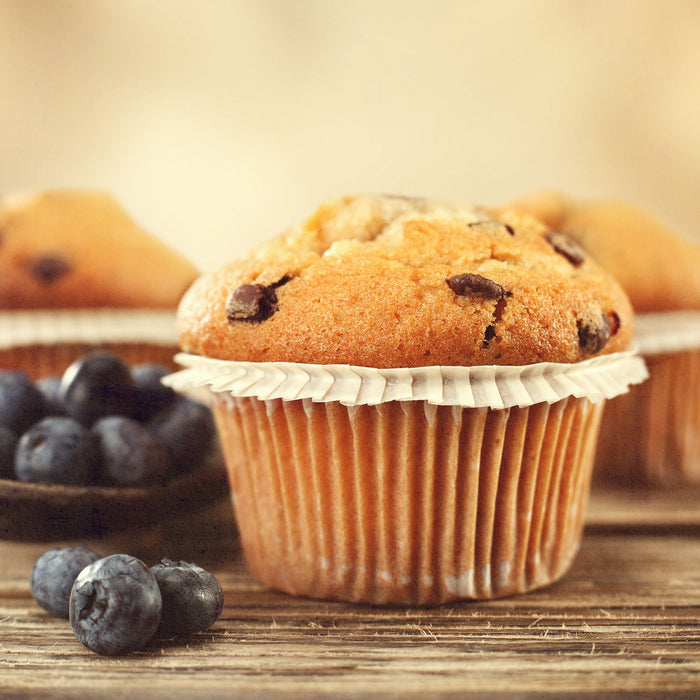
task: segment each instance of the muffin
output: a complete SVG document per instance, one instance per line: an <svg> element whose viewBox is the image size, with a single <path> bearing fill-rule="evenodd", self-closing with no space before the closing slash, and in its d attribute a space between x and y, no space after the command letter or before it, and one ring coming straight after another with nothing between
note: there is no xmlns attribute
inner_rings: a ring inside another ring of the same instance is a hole
<svg viewBox="0 0 700 700"><path fill-rule="evenodd" d="M579 546L598 426L603 402L646 376L642 361L628 350L634 327L630 302L618 284L567 239L517 211L457 206L423 199L365 195L329 199L301 224L253 249L246 257L198 279L183 297L178 312L179 360L186 368L165 381L182 392L208 387L227 466L242 546L251 573L266 586L296 595L357 602L424 605L464 599L488 599L542 587L564 575Z"/></svg>
<svg viewBox="0 0 700 700"><path fill-rule="evenodd" d="M636 315L635 341L648 366L651 380L607 404L594 475L596 483L668 488L700 484L700 245L671 230L651 214L636 206L616 200L578 201L556 192L543 192L518 199L514 206L540 218L547 225L572 237L618 280L629 296Z"/></svg>
<svg viewBox="0 0 700 700"><path fill-rule="evenodd" d="M92 350L103 349L117 353L130 363L153 362L173 366L172 358L177 348L175 310L184 291L198 275L197 269L187 260L141 228L111 196L101 192L76 190L52 190L8 196L0 200L0 368L25 370L32 378L61 373L76 359Z"/></svg>

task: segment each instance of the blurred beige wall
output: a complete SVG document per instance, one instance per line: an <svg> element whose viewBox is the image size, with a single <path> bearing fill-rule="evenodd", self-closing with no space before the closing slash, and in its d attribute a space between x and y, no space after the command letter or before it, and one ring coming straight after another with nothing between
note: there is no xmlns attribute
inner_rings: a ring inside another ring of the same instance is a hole
<svg viewBox="0 0 700 700"><path fill-rule="evenodd" d="M693 0L303 0L0 0L0 192L61 186L109 189L148 228L207 270L243 252L251 243L278 232L311 210L325 196L356 192L423 194L472 203L497 204L539 188L558 188L579 196L619 196L646 206L668 223L700 239L700 2Z"/></svg>

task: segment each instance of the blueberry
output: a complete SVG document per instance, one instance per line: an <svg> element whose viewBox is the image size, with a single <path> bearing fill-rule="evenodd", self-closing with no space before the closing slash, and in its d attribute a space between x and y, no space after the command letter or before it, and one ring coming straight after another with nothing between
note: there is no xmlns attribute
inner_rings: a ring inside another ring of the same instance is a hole
<svg viewBox="0 0 700 700"><path fill-rule="evenodd" d="M151 568L161 591L162 601L162 611L160 624L157 631L157 636L164 637L179 635L188 635L209 628L220 616L223 606L223 592L218 582L214 576L195 564L182 561L175 562L166 558Z"/></svg>
<svg viewBox="0 0 700 700"><path fill-rule="evenodd" d="M28 376L24 372L4 371L0 373L0 423L10 428L15 434L20 435L46 415L46 407L43 395Z"/></svg>
<svg viewBox="0 0 700 700"><path fill-rule="evenodd" d="M15 433L8 428L7 426L0 424L0 479L13 479L15 475L14 468L15 455L18 439Z"/></svg>
<svg viewBox="0 0 700 700"><path fill-rule="evenodd" d="M69 617L72 629L79 641L89 649L103 655L116 655L143 648L153 636L160 621L162 606L161 594L154 575L144 563L135 557L123 554L114 554L98 560L81 571L73 585L70 598Z"/></svg>
<svg viewBox="0 0 700 700"><path fill-rule="evenodd" d="M47 415L67 415L65 408L60 399L60 395L61 377L55 376L48 376L36 380L36 386L44 397Z"/></svg>
<svg viewBox="0 0 700 700"><path fill-rule="evenodd" d="M171 460L169 450L161 440L135 420L122 416L108 416L97 421L91 429L96 438L101 451L102 481L108 484L124 486L137 486L164 482L171 468Z"/></svg>
<svg viewBox="0 0 700 700"><path fill-rule="evenodd" d="M170 449L174 467L179 472L186 472L196 467L210 449L215 437L215 427L210 409L203 404L194 401L183 396L178 396L174 403L149 421L147 427L158 436Z"/></svg>
<svg viewBox="0 0 700 700"><path fill-rule="evenodd" d="M95 440L89 430L76 421L68 417L46 417L21 436L15 455L15 471L17 479L23 482L35 482L78 485L92 483L99 471L99 451Z"/></svg>
<svg viewBox="0 0 700 700"><path fill-rule="evenodd" d="M77 547L55 548L44 553L36 562L32 570L30 578L30 587L32 595L40 606L53 615L69 619L69 603L72 586L79 573L87 566L100 558L100 555L85 546Z"/></svg>
<svg viewBox="0 0 700 700"><path fill-rule="evenodd" d="M133 417L141 422L145 422L175 401L176 395L175 391L162 383L161 379L171 372L168 368L158 364L145 363L132 367L132 376L137 392Z"/></svg>
<svg viewBox="0 0 700 700"><path fill-rule="evenodd" d="M136 389L129 366L118 356L104 352L95 352L84 356L72 364L62 375L59 398L71 416L85 425L90 425L98 419L107 415L131 415L134 408Z"/></svg>

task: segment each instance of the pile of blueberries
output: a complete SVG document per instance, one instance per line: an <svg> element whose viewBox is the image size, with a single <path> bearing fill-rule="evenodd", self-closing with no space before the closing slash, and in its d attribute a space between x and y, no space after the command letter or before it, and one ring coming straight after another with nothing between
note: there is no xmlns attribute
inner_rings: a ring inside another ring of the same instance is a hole
<svg viewBox="0 0 700 700"><path fill-rule="evenodd" d="M98 351L86 355L75 362L59 377L47 377L34 382L22 371L0 371L0 478L39 483L73 485L100 485L130 487L161 484L200 465L215 442L215 427L210 409L205 405L178 394L160 381L170 370L157 364L141 364L130 367L118 355Z"/></svg>
<svg viewBox="0 0 700 700"><path fill-rule="evenodd" d="M101 655L119 655L144 648L151 640L187 636L206 630L219 618L223 608L223 592L215 576L193 563L165 559L150 568L139 559L128 554L114 554L103 557L82 544L77 547L54 548L44 553L36 562L31 572L30 585L32 594L39 605L54 616L69 619L74 634L85 647Z"/></svg>

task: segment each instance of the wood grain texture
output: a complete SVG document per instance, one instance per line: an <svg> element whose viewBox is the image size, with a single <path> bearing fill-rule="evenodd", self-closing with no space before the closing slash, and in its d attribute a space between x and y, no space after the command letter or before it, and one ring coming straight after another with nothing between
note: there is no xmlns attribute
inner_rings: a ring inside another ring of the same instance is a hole
<svg viewBox="0 0 700 700"><path fill-rule="evenodd" d="M265 589L250 578L236 545L228 504L223 503L208 512L204 520L173 523L89 542L100 552L129 551L151 564L164 556L191 559L210 569L219 579L226 595L223 615L211 629L182 643L164 642L121 658L102 658L86 650L75 640L67 621L54 619L36 605L29 592L29 574L36 558L55 543L0 542L0 697L78 697L219 698L472 697L615 696L654 697L698 697L700 690L700 530L688 501L689 519L683 520L669 502L657 497L653 509L648 498L635 502L594 495L581 551L570 572L557 585L527 595L483 603L452 604L429 609L362 606L293 598ZM616 508L628 513L627 522L615 517Z"/></svg>

